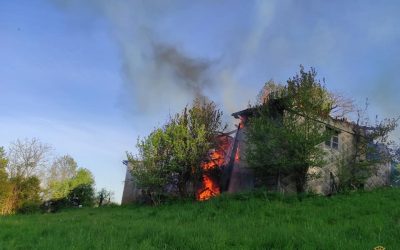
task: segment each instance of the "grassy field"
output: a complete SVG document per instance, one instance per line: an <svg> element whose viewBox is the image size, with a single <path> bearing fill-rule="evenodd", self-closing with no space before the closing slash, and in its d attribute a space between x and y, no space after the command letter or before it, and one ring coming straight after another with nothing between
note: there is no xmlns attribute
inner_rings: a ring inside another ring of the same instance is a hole
<svg viewBox="0 0 400 250"><path fill-rule="evenodd" d="M54 214L19 215L0 218L0 249L372 249L380 244L388 249L400 249L400 189L384 189L371 192L355 193L330 197L306 197L301 201L293 197L281 198L276 195L260 192L230 196L225 196L206 202L193 202L168 204L157 207L140 207L134 206L68 210Z"/></svg>

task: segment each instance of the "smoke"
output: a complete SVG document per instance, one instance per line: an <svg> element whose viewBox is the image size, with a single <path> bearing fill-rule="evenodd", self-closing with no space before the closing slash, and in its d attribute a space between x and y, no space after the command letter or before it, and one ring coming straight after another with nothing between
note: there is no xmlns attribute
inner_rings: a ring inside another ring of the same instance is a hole
<svg viewBox="0 0 400 250"><path fill-rule="evenodd" d="M202 1L156 0L148 1L68 0L51 0L58 2L63 9L85 10L102 20L106 20L112 38L117 46L125 85L120 99L124 107L132 107L141 114L154 112L163 113L180 109L198 95L206 95L222 104L226 114L245 108L247 103L252 102L265 81L272 78L279 82L284 82L297 71L300 64L316 67L321 76L326 77L328 84L338 91L347 91L352 98L364 100L364 96L375 95L387 115L399 114L397 110L398 88L393 87L397 82L396 78L387 78L383 81L375 78L381 68L392 64L396 66L390 72L396 72L400 61L389 59L399 50L392 44L397 44L400 36L395 28L398 16L394 9L376 2L375 7L350 3L346 9L342 8L343 4L319 2L301 3L292 0L286 1ZM366 83L370 78L377 81ZM360 82L366 84L360 89ZM390 85L383 87L386 81ZM335 13L342 13L338 17Z"/></svg>
<svg viewBox="0 0 400 250"><path fill-rule="evenodd" d="M177 49L177 48L170 45L162 44L153 44L153 50L154 60L157 72L163 71L167 71L172 73L172 77L176 79L176 84L181 88L192 94L196 95L203 95L203 91L204 87L213 83L210 78L209 70L212 65L210 61L192 58Z"/></svg>
<svg viewBox="0 0 400 250"><path fill-rule="evenodd" d="M140 48L142 52L140 57L129 57L129 51L136 49L135 45L120 46L121 54L124 54L123 69L127 91L124 96L127 98L133 97L134 105L142 111L156 111L165 108L172 109L183 106L189 102L195 97L204 95L205 88L212 87L213 83L210 69L213 63L209 60L196 58L190 56L181 49L175 46L158 41L151 41L148 49Z"/></svg>
<svg viewBox="0 0 400 250"><path fill-rule="evenodd" d="M225 35L232 38L219 39L224 44L215 58L204 57L189 44L184 44L181 34L185 32L179 25L184 19L175 20L173 29L162 26L179 10L196 4L180 1L121 1L93 0L84 1L72 0L53 0L62 8L72 13L84 9L98 18L107 21L112 39L116 42L121 64L121 70L125 84L120 100L123 107L133 107L135 112L148 113L158 112L163 113L179 109L190 102L194 97L212 95L211 99L220 100L219 104L229 113L245 108L247 103L256 95L256 91L242 82L246 78L243 73L252 63L253 57L258 54L263 40L275 17L274 13L276 2L257 1L251 4L248 13L244 16L251 16L251 29L236 30ZM199 2L197 7L210 9L217 7L224 11L233 4L228 1L217 2L211 1ZM231 16L231 21L239 17ZM205 33L204 40L209 39ZM225 25L232 25L230 21Z"/></svg>
<svg viewBox="0 0 400 250"><path fill-rule="evenodd" d="M215 86L211 69L215 64L212 60L194 56L176 41L167 41L163 38L164 34L161 27L169 12L177 6L176 1L120 1L90 0L85 2L61 0L56 0L58 6L69 11L89 10L95 16L107 21L112 39L116 42L122 66L121 70L125 85L120 99L122 106L132 108L138 112L164 112L180 108L189 103L195 97L204 95L205 89Z"/></svg>

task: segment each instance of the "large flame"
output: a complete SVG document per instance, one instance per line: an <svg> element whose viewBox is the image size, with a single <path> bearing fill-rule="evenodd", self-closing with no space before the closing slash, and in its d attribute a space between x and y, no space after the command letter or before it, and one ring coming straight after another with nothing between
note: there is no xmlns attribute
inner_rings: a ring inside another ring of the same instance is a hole
<svg viewBox="0 0 400 250"><path fill-rule="evenodd" d="M199 189L197 193L197 199L201 201L207 200L214 196L219 195L221 191L219 184L217 179L211 175L211 171L216 168L219 168L225 165L227 158L226 156L229 150L230 145L232 141L232 138L228 136L221 136L217 138L219 147L216 149L210 151L209 156L207 161L201 164L201 166L204 171L202 182L202 188Z"/></svg>

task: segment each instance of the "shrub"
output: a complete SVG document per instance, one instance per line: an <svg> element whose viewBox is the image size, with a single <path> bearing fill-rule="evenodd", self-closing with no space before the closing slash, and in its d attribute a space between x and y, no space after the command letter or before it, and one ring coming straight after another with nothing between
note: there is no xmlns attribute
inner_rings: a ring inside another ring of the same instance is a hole
<svg viewBox="0 0 400 250"><path fill-rule="evenodd" d="M41 211L40 207L40 203L35 201L30 201L23 203L19 209L18 208L17 213L24 214L30 214L37 213Z"/></svg>

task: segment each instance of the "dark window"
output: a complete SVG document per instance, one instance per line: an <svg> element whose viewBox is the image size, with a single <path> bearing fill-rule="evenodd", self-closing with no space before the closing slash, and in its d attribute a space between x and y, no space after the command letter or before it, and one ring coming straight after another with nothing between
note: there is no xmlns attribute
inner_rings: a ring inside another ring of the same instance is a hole
<svg viewBox="0 0 400 250"><path fill-rule="evenodd" d="M339 147L339 138L337 133L336 135L332 136L332 145L331 147L335 149L338 149Z"/></svg>
<svg viewBox="0 0 400 250"><path fill-rule="evenodd" d="M335 149L339 149L339 133L338 131L333 129L329 127L326 127L326 130L331 134L331 138L326 141L325 140L325 145L331 148Z"/></svg>

